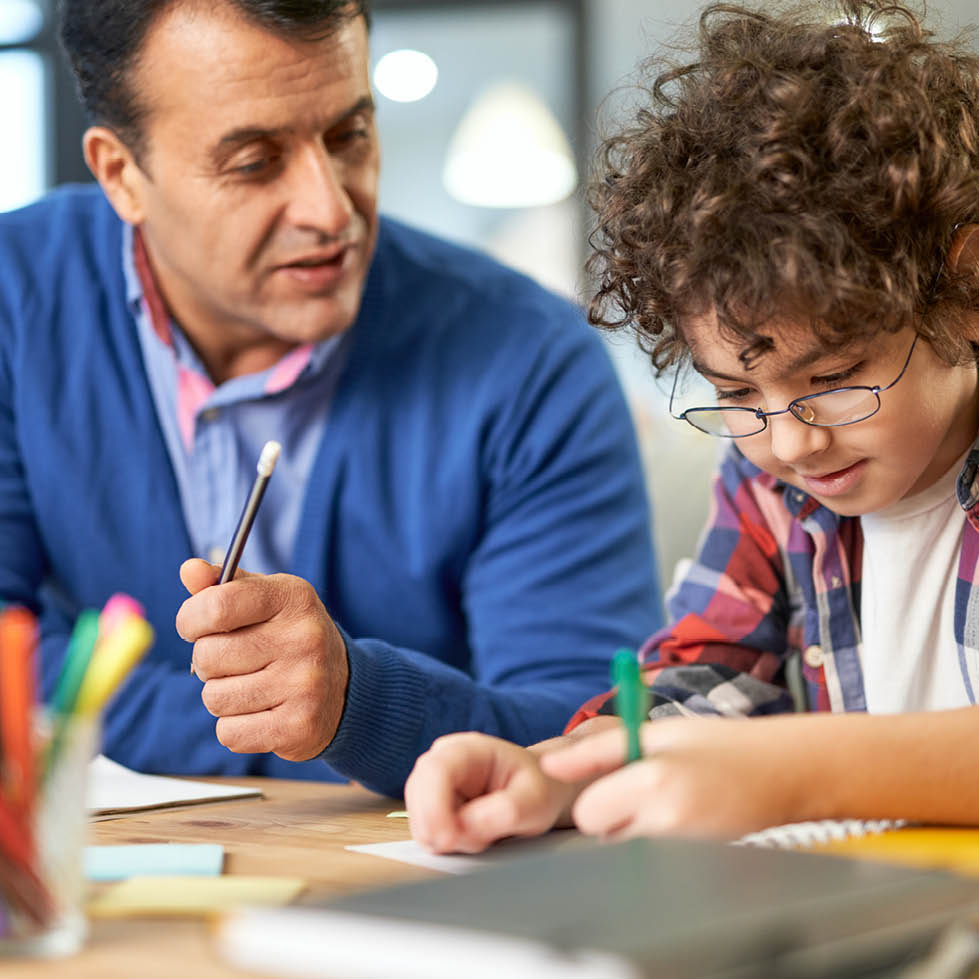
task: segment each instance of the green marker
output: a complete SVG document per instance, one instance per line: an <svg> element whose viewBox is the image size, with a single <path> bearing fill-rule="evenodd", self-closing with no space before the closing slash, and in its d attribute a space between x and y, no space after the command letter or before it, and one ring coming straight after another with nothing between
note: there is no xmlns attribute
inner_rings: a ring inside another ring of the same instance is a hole
<svg viewBox="0 0 979 979"><path fill-rule="evenodd" d="M57 714L66 715L72 712L98 636L99 622L99 612L93 609L85 609L78 617L68 645L62 670L52 700L52 708Z"/></svg>
<svg viewBox="0 0 979 979"><path fill-rule="evenodd" d="M627 753L627 763L641 759L640 726L646 715L647 709L647 691L641 679L638 660L633 652L627 649L619 649L614 656L611 665L611 677L613 685L617 688L616 697L616 709L626 728L628 742Z"/></svg>
<svg viewBox="0 0 979 979"><path fill-rule="evenodd" d="M55 759L62 749L68 725L96 644L99 628L99 612L93 609L86 609L79 614L65 653L65 657L51 702L52 732L44 750L43 769L46 778L50 773Z"/></svg>

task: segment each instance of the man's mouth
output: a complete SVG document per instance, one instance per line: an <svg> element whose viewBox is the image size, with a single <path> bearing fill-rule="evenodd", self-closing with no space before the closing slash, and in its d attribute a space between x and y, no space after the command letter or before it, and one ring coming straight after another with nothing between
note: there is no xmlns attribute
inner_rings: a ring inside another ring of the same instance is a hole
<svg viewBox="0 0 979 979"><path fill-rule="evenodd" d="M335 266L341 264L347 252L349 245L330 251L307 255L279 265L280 268L317 268L323 266Z"/></svg>

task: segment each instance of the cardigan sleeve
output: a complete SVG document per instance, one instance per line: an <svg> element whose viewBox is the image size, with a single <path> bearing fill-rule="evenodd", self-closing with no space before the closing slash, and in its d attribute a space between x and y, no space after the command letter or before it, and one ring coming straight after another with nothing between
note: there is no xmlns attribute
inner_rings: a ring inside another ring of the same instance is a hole
<svg viewBox="0 0 979 979"><path fill-rule="evenodd" d="M519 357L495 344L492 355L508 367L495 372L491 407L482 412L479 452L480 522L457 582L470 650L466 669L440 662L421 649L406 649L368 637L345 634L351 670L345 712L336 738L322 756L337 770L377 790L398 794L416 759L440 734L475 729L526 745L559 734L578 704L607 685L610 657L619 646L637 647L662 621L643 476L628 408L601 339L582 325L578 313L568 309L556 339L528 352L526 337ZM472 390L473 403L483 396Z"/></svg>

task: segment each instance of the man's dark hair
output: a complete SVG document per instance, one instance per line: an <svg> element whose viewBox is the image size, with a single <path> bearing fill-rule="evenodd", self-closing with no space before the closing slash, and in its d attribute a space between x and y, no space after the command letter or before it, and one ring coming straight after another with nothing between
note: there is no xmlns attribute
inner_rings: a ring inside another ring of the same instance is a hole
<svg viewBox="0 0 979 979"><path fill-rule="evenodd" d="M142 124L147 110L130 84L132 74L149 31L158 18L176 4L200 2L196 0L59 0L60 38L75 77L78 94L91 122L113 129L138 159L146 147ZM218 0L233 12L276 35L293 40L317 40L330 35L348 21L362 15L369 25L369 3L365 0Z"/></svg>
<svg viewBox="0 0 979 979"><path fill-rule="evenodd" d="M604 143L590 199L597 215L590 266L599 286L589 313L598 326L632 328L659 370L686 357L682 320L716 310L722 330L743 340L745 361L771 347L770 325L783 315L808 323L830 347L913 324L949 363L966 362L975 356L975 312L979 310L979 273L945 268L945 258L959 224L979 223L979 59L964 38L941 43L900 0L846 0L777 10L773 1L760 10L715 3L702 14L696 54L689 64L646 63L653 80L632 123Z"/></svg>

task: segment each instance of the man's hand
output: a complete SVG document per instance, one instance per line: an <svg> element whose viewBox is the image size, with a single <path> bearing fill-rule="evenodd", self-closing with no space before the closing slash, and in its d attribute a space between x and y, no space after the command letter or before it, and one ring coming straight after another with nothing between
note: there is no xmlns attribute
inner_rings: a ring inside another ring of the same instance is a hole
<svg viewBox="0 0 979 979"><path fill-rule="evenodd" d="M221 569L200 559L185 561L180 570L182 582L191 594L177 614L176 627L182 638L194 644L192 663L197 676L203 681L202 700L209 712L218 718L216 732L219 742L236 753L272 752L289 761L303 761L317 756L333 739L343 713L349 670L344 641L311 585L299 577L281 574L266 576L238 572L234 580L215 588Z"/></svg>
<svg viewBox="0 0 979 979"><path fill-rule="evenodd" d="M537 753L504 740L479 733L459 733L437 739L428 752L419 757L404 789L413 838L433 852L479 852L503 837L536 835L547 831L562 821L567 823L567 811L579 788L545 777L541 771Z"/></svg>

